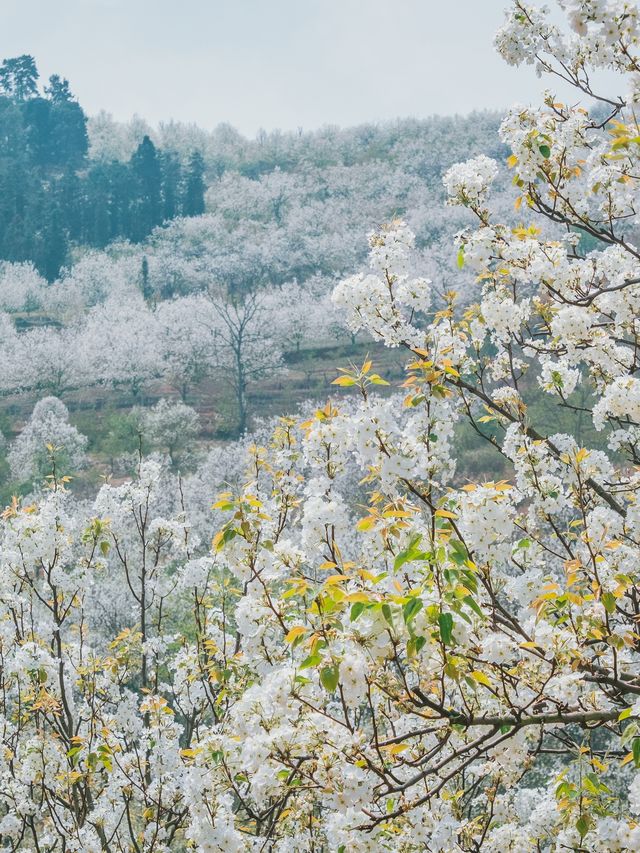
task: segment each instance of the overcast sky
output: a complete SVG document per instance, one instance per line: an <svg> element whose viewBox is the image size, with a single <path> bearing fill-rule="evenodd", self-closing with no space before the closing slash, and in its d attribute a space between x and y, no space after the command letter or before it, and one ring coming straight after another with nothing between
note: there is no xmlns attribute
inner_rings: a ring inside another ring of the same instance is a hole
<svg viewBox="0 0 640 853"><path fill-rule="evenodd" d="M515 101L536 100L543 86L531 69L510 69L493 51L492 40L509 0L0 0L0 58L26 53L35 55L43 79L55 72L68 77L82 105L90 114L105 109L121 120L138 113L152 123L172 118L211 127L226 121L252 137L258 128L311 129L326 124L348 125L398 117L458 113L485 108L502 108Z"/></svg>

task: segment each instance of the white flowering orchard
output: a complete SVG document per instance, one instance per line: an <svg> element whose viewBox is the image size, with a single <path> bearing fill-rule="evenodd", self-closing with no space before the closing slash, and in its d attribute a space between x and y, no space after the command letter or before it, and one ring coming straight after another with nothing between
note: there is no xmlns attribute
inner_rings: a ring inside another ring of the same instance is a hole
<svg viewBox="0 0 640 853"><path fill-rule="evenodd" d="M329 402L304 423L283 419L269 446L252 448L246 489L222 495L213 507L226 518L208 551L193 536L178 481L173 502L161 466L145 461L134 483L103 487L86 523L55 478L46 500L6 509L0 533L0 842L4 850L162 853L166 851L314 853L505 851L532 853L640 850L640 378L640 252L637 247L640 166L638 7L623 0L566 1L569 32L558 29L546 12L516 1L496 44L509 63L534 63L539 71L574 87L584 106L573 107L549 96L541 109L515 107L502 124L523 224L515 228L493 220L489 189L499 167L484 156L449 171L444 178L451 202L476 214L477 227L458 236L458 263L477 275L478 304L461 310L451 293L446 308L433 314L430 281L412 275L412 234L398 221L371 236L370 269L338 285L333 300L353 328L408 352L406 379L400 394L375 394L386 381L368 362L335 381L358 394L358 404ZM455 425L465 421L504 455L509 476L471 484L456 473ZM534 390L596 427L599 447L582 446L573 434L544 431L530 402ZM594 69L619 71L620 91L606 96L595 84ZM105 588L119 606L105 625ZM349 482L354 467L360 471L363 504Z"/></svg>

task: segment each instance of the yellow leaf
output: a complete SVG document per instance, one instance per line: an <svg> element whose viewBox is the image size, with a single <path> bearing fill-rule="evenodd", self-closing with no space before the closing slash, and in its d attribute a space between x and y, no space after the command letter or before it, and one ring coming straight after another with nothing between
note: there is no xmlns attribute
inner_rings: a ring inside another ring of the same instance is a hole
<svg viewBox="0 0 640 853"><path fill-rule="evenodd" d="M369 595L362 591L358 591L346 595L343 602L352 603L369 603L371 599L370 599Z"/></svg>
<svg viewBox="0 0 640 853"><path fill-rule="evenodd" d="M292 643L299 637L305 634L307 629L303 626L297 626L291 628L284 639L288 643Z"/></svg>
<svg viewBox="0 0 640 853"><path fill-rule="evenodd" d="M621 136L614 141L611 148L615 150L622 147L627 147L631 141L629 137Z"/></svg>
<svg viewBox="0 0 640 853"><path fill-rule="evenodd" d="M185 758L194 758L203 750L200 748L185 748L180 750L180 755Z"/></svg>
<svg viewBox="0 0 640 853"><path fill-rule="evenodd" d="M361 569L359 574L363 580L373 581L377 580L375 574L367 570L363 569Z"/></svg>
<svg viewBox="0 0 640 853"><path fill-rule="evenodd" d="M452 512L443 509L439 509L435 511L435 516L450 519L455 519L456 515Z"/></svg>
<svg viewBox="0 0 640 853"><path fill-rule="evenodd" d="M481 671L471 671L471 676L475 681L488 687L492 686L491 682L487 675Z"/></svg>
<svg viewBox="0 0 640 853"><path fill-rule="evenodd" d="M228 507L232 505L232 503L229 498L222 498L218 500L213 504L212 503L211 509L220 509L224 507Z"/></svg>
<svg viewBox="0 0 640 853"><path fill-rule="evenodd" d="M335 574L337 575L333 575L326 579L325 585L329 586L345 582L349 580L348 576L340 574Z"/></svg>

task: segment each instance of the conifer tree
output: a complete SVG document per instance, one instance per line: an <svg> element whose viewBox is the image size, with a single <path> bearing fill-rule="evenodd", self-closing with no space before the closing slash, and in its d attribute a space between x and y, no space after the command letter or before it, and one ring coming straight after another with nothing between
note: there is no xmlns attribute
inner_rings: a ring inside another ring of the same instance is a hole
<svg viewBox="0 0 640 853"><path fill-rule="evenodd" d="M36 96L38 91L37 84L39 76L34 57L25 54L20 56L3 60L0 70L0 92L12 99L20 102Z"/></svg>
<svg viewBox="0 0 640 853"><path fill-rule="evenodd" d="M160 165L155 146L149 136L145 135L131 159L131 166L136 186L136 199L135 214L131 236L134 241L139 241L145 238L154 227L162 222L162 179Z"/></svg>
<svg viewBox="0 0 640 853"><path fill-rule="evenodd" d="M205 202L204 197L205 191L204 172L205 168L203 156L199 151L194 151L190 157L186 175L183 211L184 215L189 216L197 216L203 214L205 210Z"/></svg>

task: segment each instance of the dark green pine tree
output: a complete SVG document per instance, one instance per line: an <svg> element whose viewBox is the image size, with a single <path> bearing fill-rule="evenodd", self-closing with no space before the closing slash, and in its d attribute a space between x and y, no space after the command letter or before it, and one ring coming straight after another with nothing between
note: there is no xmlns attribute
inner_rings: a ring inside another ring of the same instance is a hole
<svg viewBox="0 0 640 853"><path fill-rule="evenodd" d="M171 220L180 214L180 198L181 166L178 158L173 152L167 152L160 155L160 159L162 179L163 217L164 221Z"/></svg>
<svg viewBox="0 0 640 853"><path fill-rule="evenodd" d="M20 56L3 60L0 70L0 92L15 101L20 102L36 96L38 91L37 83L39 76L34 57L25 54Z"/></svg>
<svg viewBox="0 0 640 853"><path fill-rule="evenodd" d="M41 273L50 283L58 277L63 266L67 263L69 250L68 237L60 208L50 196L45 202L42 217L43 226L37 236L34 262Z"/></svg>
<svg viewBox="0 0 640 853"><path fill-rule="evenodd" d="M183 202L183 215L188 216L197 216L203 214L205 210L205 201L204 197L206 188L204 178L205 166L203 157L199 151L194 151L190 157L186 172Z"/></svg>
<svg viewBox="0 0 640 853"><path fill-rule="evenodd" d="M27 135L27 148L31 163L38 167L43 168L49 166L52 160L51 139L51 103L47 100L38 96L27 100L22 107L23 120Z"/></svg>
<svg viewBox="0 0 640 853"><path fill-rule="evenodd" d="M79 104L72 101L52 105L50 124L50 162L57 166L64 166L79 169L84 165L88 149L87 118Z"/></svg>
<svg viewBox="0 0 640 853"><path fill-rule="evenodd" d="M44 90L49 99L54 106L58 106L65 103L69 103L76 100L71 92L69 81L65 78L61 78L60 75L54 74L49 77L49 84Z"/></svg>
<svg viewBox="0 0 640 853"><path fill-rule="evenodd" d="M30 165L26 156L6 159L0 157L0 257L5 260L16 261L34 260L37 234L40 223L40 213L45 200L45 191L37 173Z"/></svg>
<svg viewBox="0 0 640 853"><path fill-rule="evenodd" d="M28 251L28 241L24 229L24 221L28 197L34 188L34 178L27 154L26 135L20 109L14 102L5 97L0 97L0 259L6 260L23 259Z"/></svg>
<svg viewBox="0 0 640 853"><path fill-rule="evenodd" d="M161 223L163 219L162 198L162 179L160 165L155 146L149 136L145 136L131 159L130 163L136 186L136 191L131 232L130 237L135 242L140 242L150 233L153 228Z"/></svg>
<svg viewBox="0 0 640 853"><path fill-rule="evenodd" d="M27 137L21 109L11 99L0 95L0 159L10 161L17 161L26 162Z"/></svg>
<svg viewBox="0 0 640 853"><path fill-rule="evenodd" d="M146 255L144 255L141 264L141 283L143 296L146 301L152 300L153 292L149 279L149 263Z"/></svg>
<svg viewBox="0 0 640 853"><path fill-rule="evenodd" d="M110 191L110 199L109 203L111 227L111 239L116 239L122 237L131 238L133 231L138 187L130 164L113 161L107 168Z"/></svg>
<svg viewBox="0 0 640 853"><path fill-rule="evenodd" d="M80 242L83 237L83 183L75 170L71 167L67 167L55 185L54 189L55 195L55 202L59 208L68 233L69 239L75 242Z"/></svg>
<svg viewBox="0 0 640 853"><path fill-rule="evenodd" d="M49 84L45 89L50 107L48 149L49 147L49 162L57 166L65 166L77 169L83 166L88 150L87 118L71 91L68 80L53 74L49 79Z"/></svg>
<svg viewBox="0 0 640 853"><path fill-rule="evenodd" d="M109 165L100 163L90 169L85 180L85 191L83 196L82 225L82 240L87 244L99 248L104 248L109 242L112 237L112 215L110 169Z"/></svg>

